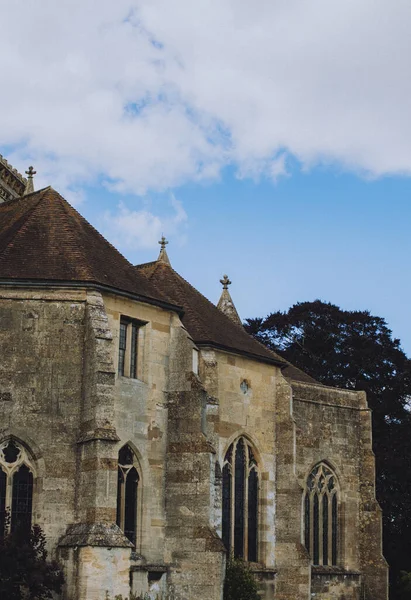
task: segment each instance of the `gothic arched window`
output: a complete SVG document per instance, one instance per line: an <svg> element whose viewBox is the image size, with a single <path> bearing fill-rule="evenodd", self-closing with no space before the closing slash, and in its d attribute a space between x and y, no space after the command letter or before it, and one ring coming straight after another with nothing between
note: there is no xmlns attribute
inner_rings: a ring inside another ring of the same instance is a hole
<svg viewBox="0 0 411 600"><path fill-rule="evenodd" d="M0 444L0 537L8 530L13 531L21 527L27 530L31 529L33 493L33 470L29 456L25 448L18 443L14 439L10 439ZM6 515L10 516L6 520Z"/></svg>
<svg viewBox="0 0 411 600"><path fill-rule="evenodd" d="M137 510L139 497L138 496L140 478L137 467L138 465L136 457L130 446L126 445L119 450L118 467L118 479L117 502L117 525L121 528L128 539L135 545L137 537L137 518L138 514Z"/></svg>
<svg viewBox="0 0 411 600"><path fill-rule="evenodd" d="M223 470L223 500L222 531L223 541L228 551L233 552L234 556L253 562L257 562L258 528L258 492L259 484L258 467L252 447L246 438L240 436L229 448L225 456Z"/></svg>
<svg viewBox="0 0 411 600"><path fill-rule="evenodd" d="M304 531L305 545L310 555L314 565L337 565L338 523L338 494L336 477L328 465L320 462L311 472L307 479L304 495Z"/></svg>

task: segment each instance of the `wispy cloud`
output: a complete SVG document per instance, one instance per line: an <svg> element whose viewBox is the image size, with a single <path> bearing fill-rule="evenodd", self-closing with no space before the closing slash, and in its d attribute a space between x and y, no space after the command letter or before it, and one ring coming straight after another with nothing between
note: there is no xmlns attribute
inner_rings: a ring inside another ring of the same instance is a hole
<svg viewBox="0 0 411 600"><path fill-rule="evenodd" d="M106 211L101 220L101 228L104 235L117 247L125 253L131 250L155 248L159 239L163 234L168 237L173 237L177 242L184 239L184 231L187 220L187 215L181 202L171 195L169 205L173 212L168 216L160 216L146 209L132 210L123 203L118 204L117 211Z"/></svg>
<svg viewBox="0 0 411 600"><path fill-rule="evenodd" d="M244 0L116 0L40 0L36 2L0 0L2 19L0 58L3 86L0 98L0 145L13 149L16 166L36 163L40 184L53 182L66 190L76 189L75 202L81 186L99 181L119 191L143 194L148 190L165 190L186 182L218 177L223 167L233 164L242 176L265 174L276 179L286 174L287 156L293 155L305 169L324 162L373 176L411 173L411 122L409 115L411 80L407 76L411 44L411 3L407 0L396 0L395 11L387 0L348 0L340 3L327 0L259 0L257 4ZM156 223L147 216L151 229Z"/></svg>

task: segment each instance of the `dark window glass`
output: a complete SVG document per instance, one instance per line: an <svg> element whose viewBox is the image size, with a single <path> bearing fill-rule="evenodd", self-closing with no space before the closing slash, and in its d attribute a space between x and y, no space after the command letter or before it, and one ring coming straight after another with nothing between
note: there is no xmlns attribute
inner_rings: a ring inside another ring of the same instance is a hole
<svg viewBox="0 0 411 600"><path fill-rule="evenodd" d="M121 521L121 513L122 499L122 495L124 488L124 475L121 468L119 466L118 471L118 477L117 498L116 524L120 527L122 526Z"/></svg>
<svg viewBox="0 0 411 600"><path fill-rule="evenodd" d="M132 323L131 347L130 360L130 377L137 378L137 367L138 335L138 328L136 324Z"/></svg>
<svg viewBox="0 0 411 600"><path fill-rule="evenodd" d="M131 446L126 445L121 448L119 452L119 464L123 465L124 466L129 465L127 466L133 465L134 461L134 454L130 447Z"/></svg>
<svg viewBox="0 0 411 600"><path fill-rule="evenodd" d="M119 375L124 376L125 370L125 355L126 351L127 333L127 323L123 322L120 322L119 341L119 354L118 371Z"/></svg>
<svg viewBox="0 0 411 600"><path fill-rule="evenodd" d="M305 515L305 545L308 551L310 551L310 498L308 493L306 493L305 498L305 505L304 509Z"/></svg>
<svg viewBox="0 0 411 600"><path fill-rule="evenodd" d="M245 453L244 442L241 438L237 444L235 459L235 505L234 528L234 553L235 557L244 557L244 516L245 468Z"/></svg>
<svg viewBox="0 0 411 600"><path fill-rule="evenodd" d="M4 471L0 470L0 539L2 539L4 535L5 527L5 519L6 513L5 511L6 495L7 477Z"/></svg>
<svg viewBox="0 0 411 600"><path fill-rule="evenodd" d="M256 470L252 469L249 476L248 483L248 561L257 562L257 534L258 512L258 476Z"/></svg>
<svg viewBox="0 0 411 600"><path fill-rule="evenodd" d="M328 565L328 536L329 532L328 525L328 508L329 500L327 495L324 495L322 499L323 508L323 530L322 534L323 540L323 565Z"/></svg>
<svg viewBox="0 0 411 600"><path fill-rule="evenodd" d="M317 493L314 496L313 524L313 561L315 565L319 565L319 501Z"/></svg>
<svg viewBox="0 0 411 600"><path fill-rule="evenodd" d="M229 465L225 463L223 470L223 482L222 480L223 487L222 510L222 535L223 541L225 546L228 551L230 550L231 528L231 521L230 517L231 511L231 483L232 479Z"/></svg>
<svg viewBox="0 0 411 600"><path fill-rule="evenodd" d="M338 514L338 510L337 497L334 493L332 500L332 564L337 566L337 532Z"/></svg>
<svg viewBox="0 0 411 600"><path fill-rule="evenodd" d="M124 532L127 538L135 545L136 541L137 513L137 493L139 478L138 473L134 467L126 474L125 493L124 522Z"/></svg>
<svg viewBox="0 0 411 600"><path fill-rule="evenodd" d="M127 445L120 449L119 454L118 480L117 499L117 524L124 532L126 536L134 545L136 544L138 488L139 478L138 472L134 465L135 457L130 447Z"/></svg>
<svg viewBox="0 0 411 600"><path fill-rule="evenodd" d="M12 494L12 506L11 527L12 531L21 527L28 530L31 526L32 501L33 485L33 476L32 474L26 465L22 465L18 471L13 475Z"/></svg>
<svg viewBox="0 0 411 600"><path fill-rule="evenodd" d="M4 449L3 451L4 457L7 463L11 464L16 462L20 454L20 451L13 440L10 440L8 444Z"/></svg>

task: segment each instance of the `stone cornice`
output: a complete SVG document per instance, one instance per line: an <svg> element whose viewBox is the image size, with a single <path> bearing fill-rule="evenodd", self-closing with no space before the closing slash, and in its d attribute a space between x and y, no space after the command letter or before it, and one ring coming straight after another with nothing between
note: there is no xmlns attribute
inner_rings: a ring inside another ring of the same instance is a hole
<svg viewBox="0 0 411 600"><path fill-rule="evenodd" d="M28 181L15 169L8 162L0 153L0 201L7 201L16 198L21 197L24 193Z"/></svg>

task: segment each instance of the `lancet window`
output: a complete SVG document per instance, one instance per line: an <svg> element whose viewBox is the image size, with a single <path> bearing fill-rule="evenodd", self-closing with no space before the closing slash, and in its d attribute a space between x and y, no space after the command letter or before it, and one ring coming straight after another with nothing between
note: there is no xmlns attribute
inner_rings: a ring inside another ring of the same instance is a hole
<svg viewBox="0 0 411 600"><path fill-rule="evenodd" d="M138 465L136 457L130 446L126 445L119 450L118 469L117 511L117 525L121 528L128 539L136 546L137 534L138 509L139 497L139 489L140 477L138 471Z"/></svg>
<svg viewBox="0 0 411 600"><path fill-rule="evenodd" d="M307 479L304 495L304 529L305 545L310 554L314 565L337 565L338 555L338 505L339 501L336 476L326 463L319 463L311 472Z"/></svg>
<svg viewBox="0 0 411 600"><path fill-rule="evenodd" d="M25 448L15 440L10 439L0 443L0 536L9 531L13 531L21 527L27 530L31 529L33 496L33 468L28 454Z"/></svg>
<svg viewBox="0 0 411 600"><path fill-rule="evenodd" d="M119 337L118 360L118 374L122 376L129 377L135 379L141 377L142 363L139 353L139 349L143 342L142 336L145 323L137 320L122 316L120 322Z"/></svg>
<svg viewBox="0 0 411 600"><path fill-rule="evenodd" d="M246 438L240 436L229 448L225 456L223 470L223 504L222 527L223 540L228 551L233 553L237 557L253 562L257 562L258 530L258 505L259 481L258 466L252 446Z"/></svg>

